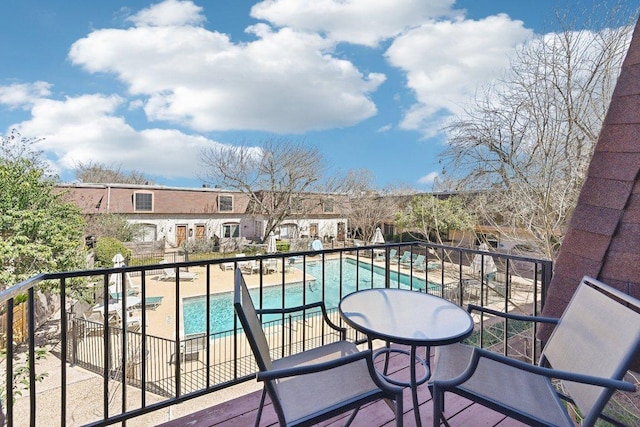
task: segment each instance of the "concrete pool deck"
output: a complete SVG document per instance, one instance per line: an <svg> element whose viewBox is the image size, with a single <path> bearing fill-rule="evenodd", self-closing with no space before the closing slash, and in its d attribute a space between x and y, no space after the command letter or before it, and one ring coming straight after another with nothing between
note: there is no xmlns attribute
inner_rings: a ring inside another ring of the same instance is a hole
<svg viewBox="0 0 640 427"><path fill-rule="evenodd" d="M189 273L197 273L197 277L193 280L180 279L178 313L176 313L176 280L162 280L162 275L146 276L146 297L162 297L162 302L154 308L146 308L146 333L159 337L174 340L176 327L175 322L176 316L182 320L182 300L187 298L207 295L207 269L209 273L209 292L213 294L229 292L233 291L234 272L233 268L223 270L219 265L211 265L207 267L189 267ZM276 271L269 274L252 274L244 273L245 281L249 288L259 287L261 282L264 287L299 283L304 280L312 281L316 278L308 273L304 278L301 269L302 263L286 264L284 274L282 270L282 260L278 260L278 265ZM444 272L440 269L428 272L427 276L430 283L440 285L454 281L459 280L459 266L445 262ZM392 274L399 270L401 274L410 276L412 272L414 277L421 280L425 280L425 271L411 271L408 267L392 263L391 268ZM361 258L359 260L384 268L385 264L383 259ZM131 283L136 288L141 289L141 277L131 277ZM472 277L473 273L470 267L462 266L462 272L465 277ZM183 325L181 320L180 325L180 339L184 338ZM141 316L141 311L130 313L134 316ZM308 258L306 262L313 262L314 258ZM348 256L343 258L355 259L355 257ZM335 257L326 257L327 261Z"/></svg>
<svg viewBox="0 0 640 427"><path fill-rule="evenodd" d="M147 334L169 339L175 339L176 297L176 280L162 280L162 275L146 276L146 288L145 297L162 297L161 303L154 308L146 308L146 330ZM179 318L182 319L182 299L191 297L207 295L207 269L209 273L210 294L232 292L234 283L234 269L224 270L217 265L212 265L208 267L189 267L189 273L197 273L197 278L193 280L180 279L179 300ZM269 286L282 285L284 279L285 285L302 282L304 278L300 269L287 267L283 275L280 267L277 272L262 275L262 286ZM244 273L245 281L250 288L259 287L261 275L256 273L252 274ZM132 286L141 292L141 277L131 277ZM133 311L132 316L141 316L140 312ZM306 280L314 280L313 276L307 275Z"/></svg>

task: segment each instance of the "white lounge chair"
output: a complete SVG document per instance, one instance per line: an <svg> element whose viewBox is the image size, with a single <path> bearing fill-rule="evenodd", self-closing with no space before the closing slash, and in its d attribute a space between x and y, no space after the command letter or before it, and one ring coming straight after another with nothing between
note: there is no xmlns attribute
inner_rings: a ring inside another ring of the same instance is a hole
<svg viewBox="0 0 640 427"><path fill-rule="evenodd" d="M176 281L176 270L173 268L164 268L162 274L158 278L158 280L167 280ZM180 280L185 280L192 281L198 279L198 274L195 272L180 271L179 276Z"/></svg>
<svg viewBox="0 0 640 427"><path fill-rule="evenodd" d="M247 261L239 262L238 264L240 269L244 272L249 274L260 273L260 265L258 261L256 260L250 260L252 261Z"/></svg>

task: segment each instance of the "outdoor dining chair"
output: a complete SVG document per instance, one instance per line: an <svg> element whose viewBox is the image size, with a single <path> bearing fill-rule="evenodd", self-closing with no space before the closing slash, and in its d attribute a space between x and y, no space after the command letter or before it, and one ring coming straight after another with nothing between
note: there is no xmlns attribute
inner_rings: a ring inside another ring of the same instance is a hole
<svg viewBox="0 0 640 427"><path fill-rule="evenodd" d="M479 311L513 320L555 323L554 329L542 352L539 365L533 365L486 350L462 344L437 347L435 357L433 375L429 381L433 394L434 426L440 426L445 392L455 393L530 425L553 426L576 426L566 406L575 407L582 418L582 425L593 426L599 417L613 422L601 413L615 390L634 391L635 385L622 380L639 354L640 344L640 301L594 279L584 277L560 319L504 313L471 305L469 311ZM559 379L562 391L554 386Z"/></svg>
<svg viewBox="0 0 640 427"><path fill-rule="evenodd" d="M328 317L323 303L319 302L294 308L256 310L240 269L235 269L234 308L243 328L259 369L256 380L265 382L255 425L258 426L267 394L269 395L281 426L309 426L352 410L345 426L349 425L362 405L384 398L395 413L396 426L402 426L402 388L386 383L375 370L371 350L360 351L354 343L345 340L347 330L334 325ZM258 315L263 314L283 313L287 314L304 310L308 311L320 309L325 323L337 332L341 340L275 360L271 359L269 346Z"/></svg>

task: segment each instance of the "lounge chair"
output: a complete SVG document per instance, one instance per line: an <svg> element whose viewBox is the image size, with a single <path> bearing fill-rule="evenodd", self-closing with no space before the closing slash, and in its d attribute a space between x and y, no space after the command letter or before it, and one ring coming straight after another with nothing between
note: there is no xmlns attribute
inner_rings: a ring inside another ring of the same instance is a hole
<svg viewBox="0 0 640 427"><path fill-rule="evenodd" d="M438 261L432 261L427 263L427 270L430 271L436 270L441 268L442 266L440 262Z"/></svg>
<svg viewBox="0 0 640 427"><path fill-rule="evenodd" d="M161 304L164 297L162 296L153 296L151 297L146 297L144 301L144 306L147 310L148 309L154 310Z"/></svg>
<svg viewBox="0 0 640 427"><path fill-rule="evenodd" d="M374 258L376 261L380 261L384 262L386 259L387 255L387 251L384 249L373 249L374 254ZM397 249L390 249L388 253L389 255L389 259L391 263L397 262L398 259L397 254Z"/></svg>
<svg viewBox="0 0 640 427"><path fill-rule="evenodd" d="M250 274L259 274L261 270L259 262L256 260L250 260L252 261L248 261L238 262L238 264L239 268L244 272Z"/></svg>
<svg viewBox="0 0 640 427"><path fill-rule="evenodd" d="M219 264L220 267L223 271L232 270L234 269L234 263L232 262L225 262Z"/></svg>
<svg viewBox="0 0 640 427"><path fill-rule="evenodd" d="M263 260L262 266L265 274L269 274L277 272L278 260L274 259L270 259L266 260Z"/></svg>
<svg viewBox="0 0 640 427"><path fill-rule="evenodd" d="M362 405L383 398L393 401L396 421L396 426L402 426L403 409L402 388L384 382L374 368L371 350L359 351L354 343L346 341L346 329L334 325L328 317L323 303L319 302L295 308L281 310L277 309L256 311L247 288L241 270L235 270L234 308L254 354L259 370L256 380L265 382L255 425L259 425L260 417L268 393L281 426L309 426L348 411L353 411L345 425L349 425ZM341 340L272 361L267 340L257 314L278 313L290 313L294 311L320 309L325 323L338 332Z"/></svg>
<svg viewBox="0 0 640 427"><path fill-rule="evenodd" d="M514 320L549 323L556 325L542 352L538 365L533 365L482 349L461 344L436 347L433 374L429 385L432 390L434 410L434 426L439 426L444 406L445 391L457 394L530 425L576 426L564 403L567 398L576 406L583 418L582 425L593 426L598 418L606 418L600 414L615 390L634 391L635 385L621 380L634 362L640 348L640 301L589 277L584 277L560 319L511 314L471 305L469 311L477 311ZM560 380L562 386L557 389L551 379ZM561 394L560 388L569 395Z"/></svg>
<svg viewBox="0 0 640 427"><path fill-rule="evenodd" d="M411 265L414 270L419 271L425 271L426 269L426 257L423 255L417 255L415 260L413 261Z"/></svg>
<svg viewBox="0 0 640 427"><path fill-rule="evenodd" d="M404 251L401 257L398 259L394 261L392 260L393 263L398 263L396 264L405 265L408 261L410 264L411 260L411 252L407 251Z"/></svg>
<svg viewBox="0 0 640 427"><path fill-rule="evenodd" d="M162 274L158 278L158 280L167 280L176 281L176 272L175 268L164 268ZM179 276L180 280L185 280L192 281L198 279L198 274L195 272L179 271Z"/></svg>
<svg viewBox="0 0 640 427"><path fill-rule="evenodd" d="M144 308L149 309L155 310L161 303L163 299L163 296L152 296L150 297L146 297L144 301ZM122 293L110 293L111 302L116 304L120 302L122 298ZM139 309L142 308L142 301L134 305L130 306L130 308L135 308ZM138 295L140 294L136 293L129 296L139 301ZM181 271L180 277L183 278ZM130 299L127 300L130 301Z"/></svg>

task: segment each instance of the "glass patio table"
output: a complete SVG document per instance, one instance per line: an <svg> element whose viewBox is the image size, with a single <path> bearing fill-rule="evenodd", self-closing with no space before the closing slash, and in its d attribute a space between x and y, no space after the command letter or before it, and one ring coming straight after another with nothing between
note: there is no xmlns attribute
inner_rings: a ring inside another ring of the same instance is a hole
<svg viewBox="0 0 640 427"><path fill-rule="evenodd" d="M376 357L382 352L393 352L408 353L400 349L393 349L388 347L389 342L410 346L410 382L404 383L385 377L393 383L411 387L414 409L417 426L421 426L418 404L417 387L425 382L430 375L429 362L430 347L455 343L469 336L473 332L474 323L469 313L459 306L439 297L421 292L394 288L382 288L358 291L343 297L339 304L339 313L346 323L354 329L367 335L370 346L375 339L384 340L388 345L381 351L375 352ZM420 359L416 353L416 347L427 347L427 360ZM425 374L420 379L416 378L416 361L424 366Z"/></svg>

